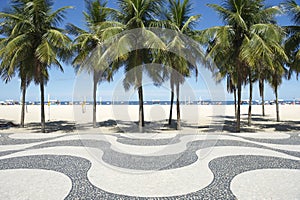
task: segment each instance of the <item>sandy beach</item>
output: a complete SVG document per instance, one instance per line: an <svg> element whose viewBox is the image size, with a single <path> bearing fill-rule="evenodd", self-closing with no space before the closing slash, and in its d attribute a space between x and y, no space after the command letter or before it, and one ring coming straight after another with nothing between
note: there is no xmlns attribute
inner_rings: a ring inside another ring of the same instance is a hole
<svg viewBox="0 0 300 200"><path fill-rule="evenodd" d="M183 131L195 133L208 132L234 132L234 105L181 105L181 112ZM280 114L281 122L276 122L276 114L275 105L265 105L266 117L261 116L261 105L254 105L252 108L252 126L247 126L247 121L248 105L241 105L242 128L242 132L263 132L286 131L300 131L300 105L280 105ZM79 130L82 132L94 130L91 128L92 114L92 106L88 104L85 108L80 105L51 105L50 108L45 105L45 114L48 127L48 132L72 132ZM137 129L136 122L138 119L138 106L134 105L99 105L97 108L97 121L99 125L98 131L106 133L123 132L133 132ZM144 107L146 126L144 132L164 132L172 129L166 126L170 107L167 105L145 105ZM34 132L38 131L40 118L40 106L36 105L28 105L25 119L26 129L12 128L0 130L2 132ZM21 109L20 105L3 106L0 106L0 119L2 124L9 122L16 124L20 122ZM176 116L176 106L173 107L173 119L175 124ZM79 127L84 127L81 131Z"/></svg>

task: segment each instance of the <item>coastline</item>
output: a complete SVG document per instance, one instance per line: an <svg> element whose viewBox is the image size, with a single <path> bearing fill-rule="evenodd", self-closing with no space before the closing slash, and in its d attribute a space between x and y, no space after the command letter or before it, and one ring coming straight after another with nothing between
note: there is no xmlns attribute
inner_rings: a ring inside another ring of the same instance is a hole
<svg viewBox="0 0 300 200"><path fill-rule="evenodd" d="M69 133L76 132L76 130L83 132L101 132L105 133L128 132L135 131L135 126L138 119L138 105L97 105L97 120L99 128L93 129L91 125L92 117L92 105L87 105L83 107L82 105L51 105L45 107L45 113L48 132ZM234 132L234 105L181 105L181 114L183 131L194 133L221 132ZM252 105L252 126L247 126L248 110L248 105L241 105L241 111L242 127L241 132L253 132L300 131L300 116L299 118L300 109L300 105L280 105L280 114L281 122L276 122L276 114L275 105L265 105L266 117L261 116L261 105ZM144 109L146 125L145 132L154 132L163 133L175 131L167 126L167 122L170 106L168 105L145 105ZM24 129L12 127L4 128L0 128L0 132L38 132L40 117L40 105L27 105ZM9 122L18 125L20 120L21 110L21 105L0 105L0 123L3 124ZM176 120L176 105L173 108L173 124ZM81 131L79 127L85 127Z"/></svg>

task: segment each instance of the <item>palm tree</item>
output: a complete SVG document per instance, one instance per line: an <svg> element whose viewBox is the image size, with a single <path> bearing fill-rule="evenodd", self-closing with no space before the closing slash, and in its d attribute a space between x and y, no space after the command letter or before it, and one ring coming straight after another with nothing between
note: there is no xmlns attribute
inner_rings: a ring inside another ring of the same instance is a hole
<svg viewBox="0 0 300 200"><path fill-rule="evenodd" d="M21 80L22 101L21 118L20 126L23 128L25 123L25 104L26 90L32 79L33 74L32 73L32 68L30 64L30 60L26 59L24 52L30 53L30 46L28 42L24 42L22 45L14 46L11 45L11 41L17 37L22 34L19 27L26 26L26 22L25 13L21 13L21 10L17 9L16 7L12 7L12 9L5 13L0 13L0 18L4 19L0 30L0 34L4 36L0 41L0 58L2 61L0 67L0 74L6 83L11 80L12 77L16 72Z"/></svg>
<svg viewBox="0 0 300 200"><path fill-rule="evenodd" d="M83 30L71 24L67 24L67 28L71 34L77 36L74 41L73 48L76 54L72 64L76 67L76 71L80 72L84 70L88 72L93 74L93 128L97 127L96 110L97 103L96 99L97 87L100 82L105 81L110 81L112 77L112 71L109 71L109 68L104 68L94 63L84 64L87 59L92 59L92 53L106 38L104 34L106 30L112 31L112 29L116 23L112 21L108 22L108 19L111 14L111 10L106 7L107 3L106 1L98 0L85 0L87 12L83 12L88 30L88 31ZM111 23L111 26L107 26Z"/></svg>
<svg viewBox="0 0 300 200"><path fill-rule="evenodd" d="M270 24L263 29L257 27L258 25L253 26L252 35L253 33L252 39L247 41L244 45L246 46L241 54L244 59L248 64L254 68L253 72L263 73L265 77L271 78L271 85L274 89L276 97L277 118L279 122L278 96L277 93L277 89L281 82L284 71L282 66L289 60L285 52L284 48L281 44L285 36L284 32L282 28L273 24ZM252 89L250 84L250 90L252 94ZM260 38L260 40L254 39L258 37ZM251 121L251 117L249 120Z"/></svg>
<svg viewBox="0 0 300 200"><path fill-rule="evenodd" d="M169 52L181 52L180 48L186 47L189 45L184 44L182 39L179 36L183 35L192 37L195 36L195 31L193 31L195 24L200 17L200 15L191 15L192 9L192 4L190 0L185 0L181 2L180 0L168 0L169 6L166 16L167 21L165 26L179 33L177 37L172 38L167 46ZM171 72L170 78L171 96L171 100L169 120L169 125L171 125L172 117L172 113L174 97L174 86L176 86L177 106L177 130L181 129L180 106L180 100L179 96L180 92L180 86L184 81L184 77L190 76L190 69L195 67L188 63L188 61L183 59L179 56L172 53L168 53L167 55L169 63L173 70ZM196 49L190 49L192 51Z"/></svg>
<svg viewBox="0 0 300 200"><path fill-rule="evenodd" d="M280 122L279 106L278 97L278 88L282 82L282 78L286 73L286 69L282 66L284 65L280 65L276 70L274 70L272 74L269 78L269 82L274 91L275 95L276 113L276 121L279 122Z"/></svg>
<svg viewBox="0 0 300 200"><path fill-rule="evenodd" d="M286 12L290 15L292 20L295 24L290 26L285 27L286 30L288 34L288 38L285 42L285 48L290 60L288 64L290 68L289 74L289 78L291 78L292 71L296 72L297 76L298 77L300 70L300 48L299 50L300 44L300 5L297 4L296 1L292 0L288 0L282 5L284 5Z"/></svg>
<svg viewBox="0 0 300 200"><path fill-rule="evenodd" d="M71 40L64 34L64 31L56 26L64 19L64 13L66 9L72 7L64 7L52 12L52 8L53 2L50 0L16 0L16 7L24 16L26 26L19 27L18 35L11 40L7 45L8 46L14 47L25 43L30 45L30 50L26 49L22 49L19 53L24 55L24 60L30 60L34 71L34 79L35 83L40 85L41 99L41 131L45 133L45 122L44 99L44 87L49 78L48 73L48 68L52 66L57 66L61 71L63 69L58 59L59 58L64 61L68 59L70 55L69 49ZM12 18L12 16L5 14L7 18Z"/></svg>
<svg viewBox="0 0 300 200"><path fill-rule="evenodd" d="M273 29L273 30L277 30L269 23L273 21L274 16L280 9L276 7L264 8L263 0L226 0L222 6L214 4L209 4L209 6L215 9L223 19L226 24L225 26L210 28L202 32L202 37L211 39L208 41L213 41L210 53L212 56L223 54L232 59L232 62L235 67L234 71L237 75L237 83L238 101L237 116L236 131L240 133L240 119L241 99L242 85L245 84L250 71L255 67L254 63L257 58L251 59L247 59L247 56L252 56L248 53L252 50L260 52L266 50L258 45L265 45L265 38L260 36L266 32L264 31ZM255 49L249 49L252 44ZM280 46L277 42L276 47ZM271 31L267 32L270 33L274 33ZM215 63L220 64L220 61ZM270 60L271 56L267 59ZM226 58L224 62L225 64Z"/></svg>
<svg viewBox="0 0 300 200"><path fill-rule="evenodd" d="M275 71L281 68L281 65L277 65L277 60L279 57L282 62L286 62L288 59L284 49L281 44L283 40L284 36L284 32L282 28L272 23L272 18L269 19L270 24L266 24L264 28L260 27L260 24L252 26L249 39L244 42L243 47L241 54L242 59L249 65L249 78L250 90L248 120L248 125L251 125L251 106L252 102L253 82L255 82L258 76L260 80L260 94L263 98L263 91L264 77L268 77L269 71ZM263 107L263 116L264 114L264 102L262 103ZM273 15L274 15L276 11L274 8Z"/></svg>
<svg viewBox="0 0 300 200"><path fill-rule="evenodd" d="M125 40L132 45L137 44L145 43L145 37L148 41L145 49L132 48L135 50L128 53L127 56L123 56L119 60L119 66L125 66L125 70L126 74L130 74L126 72L133 72L134 77L126 77L123 82L125 89L129 89L130 86L134 86L138 90L139 106L139 125L140 131L145 124L144 119L143 96L143 88L142 84L143 76L143 70L138 66L142 66L146 63L151 63L152 58L150 49L153 43L157 44L163 48L163 44L157 36L151 30L147 29L152 21L159 17L160 13L161 15L162 0L118 0L119 11L116 15L116 20L120 21L125 27L123 31L129 31L127 35L126 33L118 42L118 46L124 46L124 40ZM135 29L140 29L140 35L136 35L133 39L130 30L134 30Z"/></svg>
<svg viewBox="0 0 300 200"><path fill-rule="evenodd" d="M168 8L165 12L164 20L156 21L151 23L152 27L166 28L173 31L168 31L165 33L161 34L161 37L165 43L167 48L165 51L159 51L156 56L155 60L158 60L166 65L170 66L169 75L164 78L169 77L171 92L171 101L169 119L168 124L171 125L172 119L172 114L175 89L176 91L177 101L177 129L181 129L180 106L180 100L179 96L180 92L180 85L185 81L185 77L190 77L190 69L196 69L196 75L197 73L197 69L196 64L191 64L186 60L182 58L182 55L185 55L187 50L191 55L193 51L198 53L197 56L201 54L195 45L191 45L193 42L184 37L191 37L195 39L196 33L193 29L197 21L200 17L200 15L191 15L192 5L190 0L178 1L180 0L168 0ZM201 58L202 60L204 56L202 54Z"/></svg>
<svg viewBox="0 0 300 200"><path fill-rule="evenodd" d="M255 70L255 74L257 81L258 79L259 85L259 93L261 98L262 112L262 116L265 116L265 96L264 98L265 83L267 80L271 75L272 68L271 70L270 67L264 66L266 65L262 63L264 62L261 62L260 67L256 68Z"/></svg>

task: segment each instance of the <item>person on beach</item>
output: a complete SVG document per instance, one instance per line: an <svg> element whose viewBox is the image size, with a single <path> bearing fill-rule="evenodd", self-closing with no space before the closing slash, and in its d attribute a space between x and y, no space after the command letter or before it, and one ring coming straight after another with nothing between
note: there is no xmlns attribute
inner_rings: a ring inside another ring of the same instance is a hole
<svg viewBox="0 0 300 200"><path fill-rule="evenodd" d="M86 104L84 100L82 103L82 113L85 113L86 111L86 109L85 104Z"/></svg>

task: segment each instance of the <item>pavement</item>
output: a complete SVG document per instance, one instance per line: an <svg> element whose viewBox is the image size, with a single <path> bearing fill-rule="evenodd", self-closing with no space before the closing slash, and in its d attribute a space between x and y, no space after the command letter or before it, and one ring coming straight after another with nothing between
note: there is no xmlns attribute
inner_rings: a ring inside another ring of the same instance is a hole
<svg viewBox="0 0 300 200"><path fill-rule="evenodd" d="M121 134L82 134L74 133L60 134L50 133L46 134L32 133L16 134L0 133L0 199L105 199L247 199L300 199L300 133L285 133L275 132L277 133L202 134L179 134L173 133Z"/></svg>

